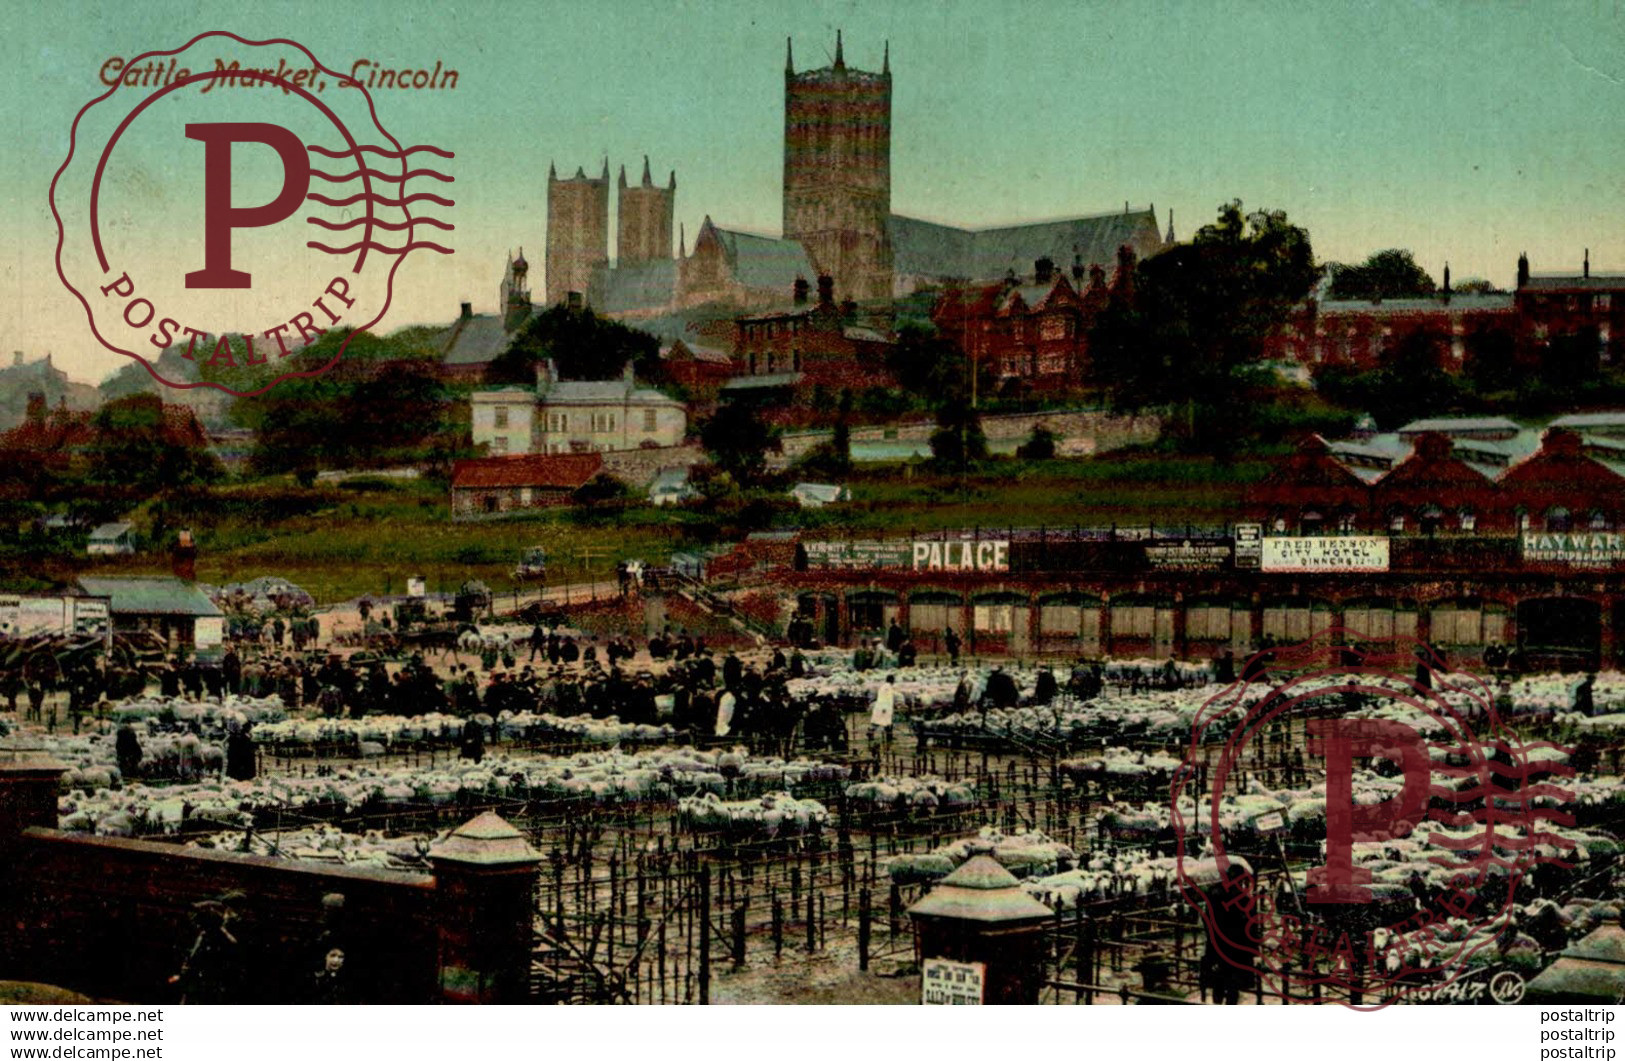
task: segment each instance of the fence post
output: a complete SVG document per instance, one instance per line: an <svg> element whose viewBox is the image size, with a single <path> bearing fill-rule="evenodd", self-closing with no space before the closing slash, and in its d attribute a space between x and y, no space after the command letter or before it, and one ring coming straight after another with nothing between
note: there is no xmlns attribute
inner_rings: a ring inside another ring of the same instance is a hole
<svg viewBox="0 0 1625 1061"><path fill-rule="evenodd" d="M813 892L810 888L807 894L806 917L806 950L810 953L816 951L816 920L815 897Z"/></svg>
<svg viewBox="0 0 1625 1061"><path fill-rule="evenodd" d="M745 966L746 948L746 906L738 905L732 910L732 958L735 971L741 969Z"/></svg>
<svg viewBox="0 0 1625 1061"><path fill-rule="evenodd" d="M869 967L871 938L871 895L868 887L859 890L858 903L858 953L860 970L867 971Z"/></svg>
<svg viewBox="0 0 1625 1061"><path fill-rule="evenodd" d="M699 1005L710 1005L710 991L711 893L711 870L708 864L701 867L699 879L699 900L697 910L699 921L699 939L698 954L699 962L698 979Z"/></svg>
<svg viewBox="0 0 1625 1061"><path fill-rule="evenodd" d="M784 938L784 909L782 901L775 895L772 900L772 936L774 948L775 958L779 958L782 954Z"/></svg>

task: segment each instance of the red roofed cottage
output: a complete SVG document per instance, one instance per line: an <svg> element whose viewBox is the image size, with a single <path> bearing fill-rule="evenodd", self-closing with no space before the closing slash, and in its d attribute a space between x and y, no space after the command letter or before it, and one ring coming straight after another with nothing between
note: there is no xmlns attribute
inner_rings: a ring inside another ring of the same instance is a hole
<svg viewBox="0 0 1625 1061"><path fill-rule="evenodd" d="M454 518L468 518L523 509L568 503L574 492L597 476L603 468L602 457L596 453L581 454L519 455L462 460L454 463L452 483L452 513Z"/></svg>

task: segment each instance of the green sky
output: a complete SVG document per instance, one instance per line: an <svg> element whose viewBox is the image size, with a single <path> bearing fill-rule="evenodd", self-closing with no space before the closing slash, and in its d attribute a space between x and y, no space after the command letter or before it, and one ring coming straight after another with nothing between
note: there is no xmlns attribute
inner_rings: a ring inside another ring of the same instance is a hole
<svg viewBox="0 0 1625 1061"><path fill-rule="evenodd" d="M646 152L658 174L678 170L678 214L691 236L706 213L731 227L778 231L784 37L794 35L798 68L829 62L836 27L844 28L848 65L877 68L885 39L893 57L893 209L978 226L1153 204L1185 235L1228 197L1282 209L1310 230L1322 260L1351 260L1387 246L1408 246L1435 276L1447 258L1457 279L1478 275L1509 285L1518 251L1528 250L1536 272L1576 268L1587 246L1596 270L1625 269L1625 11L1615 4L1203 2L1165 3L928 2L664 3L156 3L123 6L8 1L4 94L10 135L0 205L14 251L5 258L0 334L32 357L49 351L76 376L95 379L124 362L94 345L79 307L55 279L47 186L65 151L72 115L100 89L96 76L105 59L178 44L206 28L298 39L334 68L365 58L396 66L457 68L457 89L382 94L380 117L403 138L456 150L455 257L411 256L400 274L390 325L449 319L464 298L491 309L507 249L523 244L539 268L544 237L546 169L627 165L635 180Z"/></svg>

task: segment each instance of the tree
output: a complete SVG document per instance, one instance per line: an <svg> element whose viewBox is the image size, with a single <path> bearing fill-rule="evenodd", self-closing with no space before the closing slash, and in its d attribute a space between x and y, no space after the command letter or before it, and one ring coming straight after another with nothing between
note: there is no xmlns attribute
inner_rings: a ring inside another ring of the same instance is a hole
<svg viewBox="0 0 1625 1061"><path fill-rule="evenodd" d="M315 377L289 379L262 394L239 400L233 407L233 419L256 432L252 464L263 472L293 472L300 482L313 481L317 470L414 461L447 448L454 416L448 394L433 373L433 353L406 337L355 335L342 359L329 371ZM330 332L312 346L318 354L343 342L345 332Z"/></svg>
<svg viewBox="0 0 1625 1061"><path fill-rule="evenodd" d="M531 318L514 338L508 349L489 365L487 377L492 382L526 384L534 382L536 365L551 358L562 380L598 380L618 378L630 362L645 379L653 378L660 364L658 337L598 316L590 309L573 309L566 305L556 305Z"/></svg>
<svg viewBox="0 0 1625 1061"><path fill-rule="evenodd" d="M977 411L964 394L952 394L938 406L936 417L938 428L930 437L930 445L935 463L944 470L963 471L969 463L985 460L988 455L986 439Z"/></svg>
<svg viewBox="0 0 1625 1061"><path fill-rule="evenodd" d="M1505 293L1486 279L1474 277L1463 280L1452 284L1454 293L1467 295L1500 294Z"/></svg>
<svg viewBox="0 0 1625 1061"><path fill-rule="evenodd" d="M776 431L772 430L752 403L741 401L724 402L700 427L700 441L716 465L738 484L747 486L759 481L765 468L767 453L779 449Z"/></svg>
<svg viewBox="0 0 1625 1061"><path fill-rule="evenodd" d="M1374 253L1360 265L1334 265L1330 267L1330 297L1337 300L1378 301L1388 299L1431 297L1437 291L1434 282L1416 263L1410 250L1389 249Z"/></svg>
<svg viewBox="0 0 1625 1061"><path fill-rule="evenodd" d="M169 492L194 489L218 479L222 470L213 455L209 453L200 432L170 422L161 397L150 394L138 394L104 403L92 421L93 436L89 451L89 480L126 499L145 499Z"/></svg>
<svg viewBox="0 0 1625 1061"><path fill-rule="evenodd" d="M850 389L843 388L838 402L837 413L830 441L816 446L799 462L802 469L811 474L838 478L849 474L852 469L850 419L854 398Z"/></svg>
<svg viewBox="0 0 1625 1061"><path fill-rule="evenodd" d="M1480 395L1509 390L1516 385L1516 339L1510 327L1494 321L1480 321L1470 327L1464 341L1465 351L1464 368L1468 381Z"/></svg>
<svg viewBox="0 0 1625 1061"><path fill-rule="evenodd" d="M1029 460L1049 460L1055 458L1056 446L1059 436L1042 424L1034 425L1030 438L1017 449L1017 457Z"/></svg>
<svg viewBox="0 0 1625 1061"><path fill-rule="evenodd" d="M1262 360L1268 339L1283 326L1320 277L1307 231L1289 222L1283 211L1263 210L1244 215L1239 199L1221 207L1216 222L1202 227L1191 241L1151 257L1137 266L1131 292L1114 297L1116 304L1098 317L1089 346L1117 405L1171 404L1184 407L1185 434L1194 447L1227 451L1234 441L1230 431L1245 419L1243 406L1252 380L1247 370Z"/></svg>

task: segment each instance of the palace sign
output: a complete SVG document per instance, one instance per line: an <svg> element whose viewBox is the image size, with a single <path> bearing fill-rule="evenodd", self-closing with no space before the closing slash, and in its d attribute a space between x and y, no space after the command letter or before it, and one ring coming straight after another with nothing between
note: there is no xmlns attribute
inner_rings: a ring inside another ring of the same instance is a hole
<svg viewBox="0 0 1625 1061"><path fill-rule="evenodd" d="M1266 572L1375 572L1389 570L1389 539L1382 537L1267 537L1262 540L1261 569Z"/></svg>
<svg viewBox="0 0 1625 1061"><path fill-rule="evenodd" d="M1562 564L1572 566L1608 567L1625 560L1625 533L1558 533L1526 532L1521 537L1522 556L1526 562Z"/></svg>

